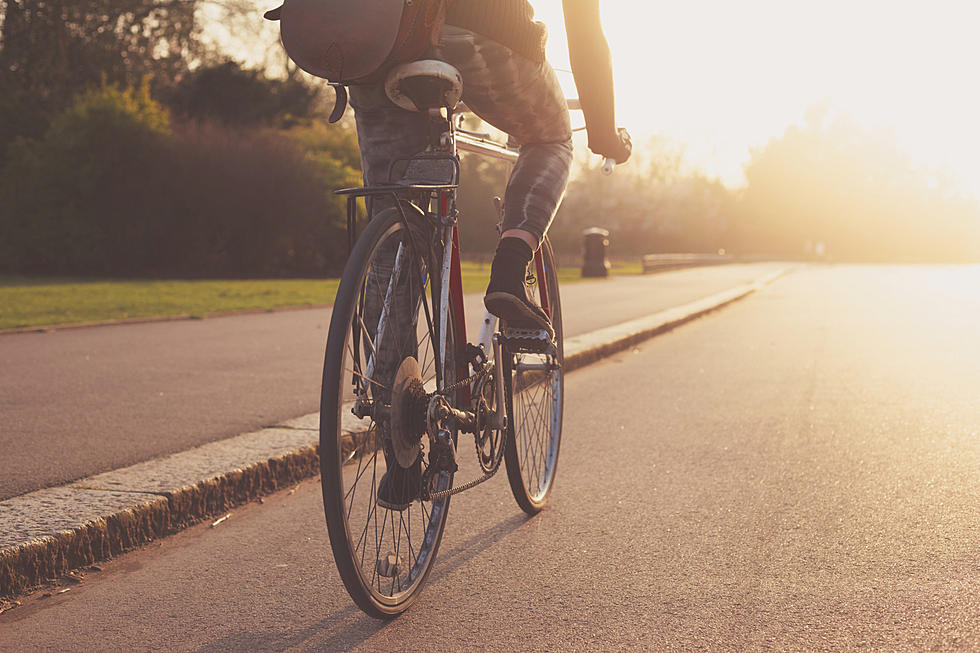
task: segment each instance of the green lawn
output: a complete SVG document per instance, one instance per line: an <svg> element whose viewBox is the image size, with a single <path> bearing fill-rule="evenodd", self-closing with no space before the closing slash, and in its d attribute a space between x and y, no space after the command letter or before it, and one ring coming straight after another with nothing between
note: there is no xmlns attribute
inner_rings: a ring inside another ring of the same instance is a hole
<svg viewBox="0 0 980 653"><path fill-rule="evenodd" d="M181 315L202 316L210 314L291 306L323 305L331 303L336 293L338 280L303 280L99 281L51 282L47 280L7 279L0 287L0 328L5 328L105 321L135 318Z"/></svg>
<svg viewBox="0 0 980 653"><path fill-rule="evenodd" d="M0 277L0 329L121 320L125 319L188 315L197 317L248 310L271 310L276 308L327 305L333 302L339 280L160 280L136 281L57 279L40 279L17 277ZM489 264L465 263L463 269L464 292L479 292L485 288L489 275ZM578 267L565 267L560 272L560 283L568 283L582 280ZM616 274L634 274L639 272L638 264L615 267Z"/></svg>

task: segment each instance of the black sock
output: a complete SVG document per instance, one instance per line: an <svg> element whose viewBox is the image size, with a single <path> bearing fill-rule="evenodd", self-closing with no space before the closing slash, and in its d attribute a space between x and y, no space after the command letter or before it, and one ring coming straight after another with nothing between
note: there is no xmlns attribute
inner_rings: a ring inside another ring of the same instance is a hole
<svg viewBox="0 0 980 653"><path fill-rule="evenodd" d="M528 244L520 238L514 237L507 237L500 240L491 266L491 275L487 293L503 291L522 297L524 296L524 283L527 265L533 257L534 252Z"/></svg>

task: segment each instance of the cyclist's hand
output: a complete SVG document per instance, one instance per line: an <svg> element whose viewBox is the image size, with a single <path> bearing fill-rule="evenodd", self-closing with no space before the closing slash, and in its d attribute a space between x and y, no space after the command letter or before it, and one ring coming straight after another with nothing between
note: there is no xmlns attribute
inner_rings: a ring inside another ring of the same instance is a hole
<svg viewBox="0 0 980 653"><path fill-rule="evenodd" d="M618 164L624 163L629 159L632 149L631 139L625 128L619 128L618 131L599 137L594 137L590 132L588 146L591 151L601 156L613 159Z"/></svg>

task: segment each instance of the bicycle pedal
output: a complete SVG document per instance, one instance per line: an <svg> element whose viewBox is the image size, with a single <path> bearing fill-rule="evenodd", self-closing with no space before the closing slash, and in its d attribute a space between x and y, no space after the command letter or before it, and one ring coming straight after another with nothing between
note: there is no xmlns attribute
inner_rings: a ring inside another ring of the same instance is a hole
<svg viewBox="0 0 980 653"><path fill-rule="evenodd" d="M402 558L392 553L390 553L377 560L377 571L379 576L387 578L394 578L401 575L404 566Z"/></svg>
<svg viewBox="0 0 980 653"><path fill-rule="evenodd" d="M506 327L502 333L502 344L506 344L510 349L520 351L528 351L536 353L547 353L555 347L555 343L550 338L547 331L543 329L526 329L522 328Z"/></svg>

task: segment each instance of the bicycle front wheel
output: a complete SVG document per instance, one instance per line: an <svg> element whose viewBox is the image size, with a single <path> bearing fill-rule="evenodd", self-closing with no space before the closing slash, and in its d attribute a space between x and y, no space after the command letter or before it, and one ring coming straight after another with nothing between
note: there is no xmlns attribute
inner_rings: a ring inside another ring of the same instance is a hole
<svg viewBox="0 0 980 653"><path fill-rule="evenodd" d="M320 462L324 507L333 554L341 577L354 602L371 617L386 618L400 614L416 599L433 564L440 543L449 507L449 498L426 502L418 499L419 476L399 472L400 493L409 491L414 499L406 509L390 509L385 501L379 501L379 485L385 472L399 465L392 441L389 412L396 369L409 355L417 360L426 393L448 386L455 378L452 314L447 315L446 339L440 339L438 249L434 231L416 206L404 203L408 225L397 209L389 209L374 217L360 237L347 264L333 309L324 366L320 418ZM451 473L441 472L430 476L433 491L451 487ZM419 464L425 478L427 438L422 438Z"/></svg>
<svg viewBox="0 0 980 653"><path fill-rule="evenodd" d="M543 262L543 274L535 273L535 283L531 290L539 304L547 307L556 335L556 351L547 354L503 352L501 361L508 418L508 433L505 449L505 459L508 478L515 499L525 512L534 515L545 506L552 489L557 466L562 427L563 403L563 330L556 261L549 241L545 239L541 247Z"/></svg>

